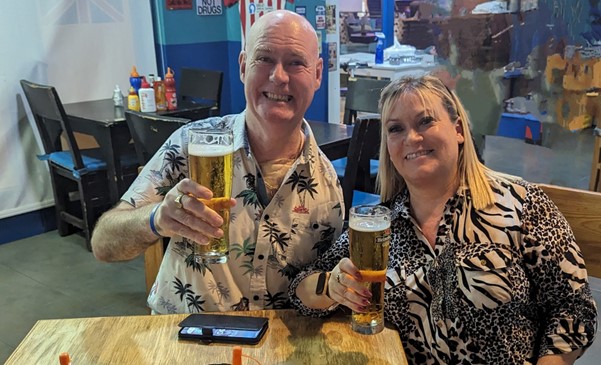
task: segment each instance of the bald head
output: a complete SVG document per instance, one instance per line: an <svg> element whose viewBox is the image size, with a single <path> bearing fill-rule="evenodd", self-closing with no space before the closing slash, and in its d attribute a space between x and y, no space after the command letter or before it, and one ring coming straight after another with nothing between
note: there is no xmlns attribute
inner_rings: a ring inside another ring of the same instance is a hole
<svg viewBox="0 0 601 365"><path fill-rule="evenodd" d="M302 34L308 42L310 41L311 45L315 45L315 56L318 57L318 37L313 27L306 18L294 12L287 10L278 10L269 12L259 18L251 27L245 45L245 51L253 50L252 49L257 38L273 27L277 28L285 24L289 29L298 34Z"/></svg>

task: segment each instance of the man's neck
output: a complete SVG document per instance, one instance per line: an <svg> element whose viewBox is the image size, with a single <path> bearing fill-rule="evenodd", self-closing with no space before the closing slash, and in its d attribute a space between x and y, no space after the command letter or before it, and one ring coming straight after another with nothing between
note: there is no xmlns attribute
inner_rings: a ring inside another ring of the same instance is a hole
<svg viewBox="0 0 601 365"><path fill-rule="evenodd" d="M295 125L277 126L271 126L258 123L247 123L247 133L251 149L255 158L260 163L280 159L288 159L297 157L304 142L300 127L302 122Z"/></svg>

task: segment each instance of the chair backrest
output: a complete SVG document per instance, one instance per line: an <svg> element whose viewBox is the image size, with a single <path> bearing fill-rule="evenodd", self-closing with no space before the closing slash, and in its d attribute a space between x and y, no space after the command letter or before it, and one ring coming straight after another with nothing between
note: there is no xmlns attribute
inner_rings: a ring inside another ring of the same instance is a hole
<svg viewBox="0 0 601 365"><path fill-rule="evenodd" d="M68 118L65 112L63 105L57 92L54 87L45 85L38 84L25 80L19 80L31 110L43 143L45 155L53 152L62 151L60 136L64 132L74 166L75 170L82 170L84 166L81 155Z"/></svg>
<svg viewBox="0 0 601 365"><path fill-rule="evenodd" d="M348 83L348 88L345 103L345 110L343 120L344 124L353 124L353 120L357 117L357 112L379 113L378 104L382 89L389 84L390 80L381 80L365 78L349 78Z"/></svg>
<svg viewBox="0 0 601 365"><path fill-rule="evenodd" d="M601 127L597 127L594 131L594 147L590 181L589 184L589 190L594 191L601 192Z"/></svg>
<svg viewBox="0 0 601 365"><path fill-rule="evenodd" d="M179 99L185 102L192 102L205 103L209 104L214 103L215 105L210 115L220 115L221 95L223 79L223 72L219 71L189 68L181 68L179 78L179 83L177 93Z"/></svg>
<svg viewBox="0 0 601 365"><path fill-rule="evenodd" d="M133 140L137 156L140 164L144 166L161 147L172 133L183 125L189 122L189 119L169 117L146 113L137 112L128 110L125 113L126 120Z"/></svg>
<svg viewBox="0 0 601 365"><path fill-rule="evenodd" d="M538 184L542 189L556 205L569 223L575 236L577 243L581 249L586 263L586 267L589 275L601 278L601 193L544 184Z"/></svg>
<svg viewBox="0 0 601 365"><path fill-rule="evenodd" d="M357 118L353 129L353 133L347 154L347 162L342 185L345 207L345 217L348 217L348 212L352 204L353 196L353 192L357 186L368 186L371 184L370 167L370 159L376 158L379 152L380 144L380 129L381 123L378 117L362 116Z"/></svg>
<svg viewBox="0 0 601 365"><path fill-rule="evenodd" d="M381 17L382 9L381 10L382 5L381 0L367 0L367 6L370 17Z"/></svg>

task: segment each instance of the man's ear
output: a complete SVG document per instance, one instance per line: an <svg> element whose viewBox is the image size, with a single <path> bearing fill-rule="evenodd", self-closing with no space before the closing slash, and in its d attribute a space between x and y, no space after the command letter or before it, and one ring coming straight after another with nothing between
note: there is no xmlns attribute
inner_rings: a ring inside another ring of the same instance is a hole
<svg viewBox="0 0 601 365"><path fill-rule="evenodd" d="M465 140L465 138L463 128L463 122L459 116L455 124L455 129L456 131L458 144L463 144Z"/></svg>
<svg viewBox="0 0 601 365"><path fill-rule="evenodd" d="M240 79L242 82L243 84L245 81L246 61L246 53L245 51L241 51L239 57L239 63Z"/></svg>
<svg viewBox="0 0 601 365"><path fill-rule="evenodd" d="M317 91L320 87L322 81L323 75L323 59L320 57L317 62L316 65L316 80L315 89L313 90Z"/></svg>

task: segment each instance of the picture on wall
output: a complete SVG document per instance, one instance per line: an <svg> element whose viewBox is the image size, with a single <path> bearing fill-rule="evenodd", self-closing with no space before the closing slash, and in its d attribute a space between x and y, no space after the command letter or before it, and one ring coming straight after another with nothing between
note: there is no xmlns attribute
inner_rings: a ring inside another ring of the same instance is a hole
<svg viewBox="0 0 601 365"><path fill-rule="evenodd" d="M327 26L326 30L328 34L335 34L336 32L336 6L334 5L327 5L326 8L326 22Z"/></svg>
<svg viewBox="0 0 601 365"><path fill-rule="evenodd" d="M328 71L336 71L338 62L337 61L337 42L329 42L328 45Z"/></svg>

